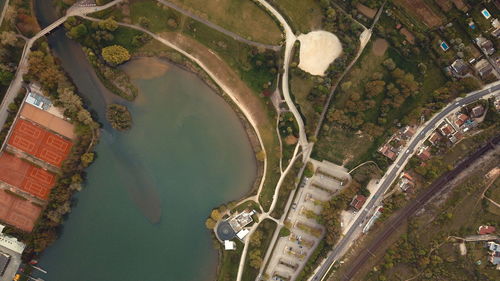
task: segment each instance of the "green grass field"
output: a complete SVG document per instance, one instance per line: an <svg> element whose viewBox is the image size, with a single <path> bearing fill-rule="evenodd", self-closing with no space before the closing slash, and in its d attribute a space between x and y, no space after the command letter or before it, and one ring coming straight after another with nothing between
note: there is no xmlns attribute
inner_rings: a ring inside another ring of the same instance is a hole
<svg viewBox="0 0 500 281"><path fill-rule="evenodd" d="M248 39L264 43L275 44L279 43L281 39L281 33L280 29L271 16L269 15L252 1L244 0L220 0L216 1L196 0L172 0L172 2L186 9L191 11L199 16L238 34Z"/></svg>
<svg viewBox="0 0 500 281"><path fill-rule="evenodd" d="M315 0L273 0L276 6L284 13L285 13L292 22L292 26L296 27L300 33L307 33L312 30L320 29L323 17L319 1Z"/></svg>

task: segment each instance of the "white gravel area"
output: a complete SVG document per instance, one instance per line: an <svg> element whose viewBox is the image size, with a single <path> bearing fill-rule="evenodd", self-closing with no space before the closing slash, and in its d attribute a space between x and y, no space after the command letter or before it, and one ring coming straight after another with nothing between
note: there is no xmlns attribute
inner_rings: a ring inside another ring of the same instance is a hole
<svg viewBox="0 0 500 281"><path fill-rule="evenodd" d="M298 40L300 41L300 62L298 66L301 69L313 75L323 76L328 67L335 59L339 57L342 52L342 46L340 41L337 36L332 33L325 31L312 31L312 32L298 36Z"/></svg>

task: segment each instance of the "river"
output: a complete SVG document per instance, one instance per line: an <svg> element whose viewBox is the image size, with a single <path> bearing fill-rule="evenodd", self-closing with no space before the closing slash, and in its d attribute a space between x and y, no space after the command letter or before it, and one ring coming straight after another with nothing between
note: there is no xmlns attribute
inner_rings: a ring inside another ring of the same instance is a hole
<svg viewBox="0 0 500 281"><path fill-rule="evenodd" d="M61 28L48 36L51 47L93 111L102 119L106 104L117 101L128 106L134 118L133 128L127 133L114 132L105 122L102 138L96 149L98 157L88 171L88 178L84 190L77 194L76 203L64 226L59 240L45 251L39 265L49 272L41 278L50 281L83 281L106 280L135 281L146 280L187 281L213 280L217 258L209 233L205 228L204 221L212 207L242 196L251 188L256 172L255 158L243 127L231 108L196 76L168 63L154 59L138 59L128 63L123 67L140 89L139 99L132 103L123 102L104 88L87 62L79 45L67 38ZM48 0L35 0L38 20L44 26L55 19Z"/></svg>

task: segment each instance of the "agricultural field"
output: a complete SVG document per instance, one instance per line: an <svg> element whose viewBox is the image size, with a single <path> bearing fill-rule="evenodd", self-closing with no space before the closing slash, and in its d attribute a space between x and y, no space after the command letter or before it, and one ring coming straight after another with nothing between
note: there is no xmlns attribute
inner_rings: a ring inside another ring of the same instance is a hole
<svg viewBox="0 0 500 281"><path fill-rule="evenodd" d="M420 21L425 23L426 27L433 28L441 25L444 21L443 16L439 13L439 9L435 6L429 3L431 1L419 0L397 0L394 2L404 8L407 13L411 14Z"/></svg>

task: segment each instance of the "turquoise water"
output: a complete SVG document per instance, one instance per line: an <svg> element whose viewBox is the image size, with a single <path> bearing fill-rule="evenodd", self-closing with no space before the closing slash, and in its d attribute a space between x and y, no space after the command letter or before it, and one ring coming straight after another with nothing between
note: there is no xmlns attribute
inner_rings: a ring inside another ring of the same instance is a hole
<svg viewBox="0 0 500 281"><path fill-rule="evenodd" d="M255 162L248 139L239 121L230 107L195 76L169 64L166 72L155 78L134 80L141 90L140 98L129 106L134 118L132 131L124 133L104 132L97 150L98 159L88 170L88 182L85 189L77 195L77 203L64 226L61 238L43 254L40 265L49 273L40 277L52 281L82 281L105 280L136 281L145 280L188 281L213 280L217 259L209 233L205 228L204 221L211 208L232 199L236 199L249 190L255 175ZM127 66L132 70L143 68L145 64Z"/></svg>

